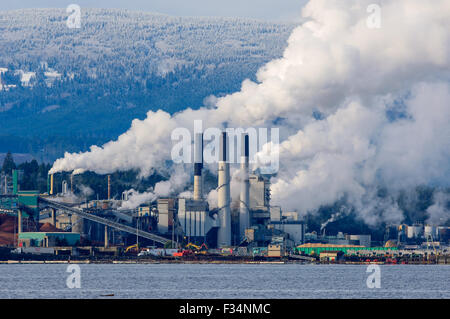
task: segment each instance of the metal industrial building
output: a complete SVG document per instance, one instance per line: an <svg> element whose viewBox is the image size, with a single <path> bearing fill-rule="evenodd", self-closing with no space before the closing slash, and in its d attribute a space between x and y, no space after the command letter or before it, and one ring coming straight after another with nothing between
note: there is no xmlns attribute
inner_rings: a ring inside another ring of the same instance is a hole
<svg viewBox="0 0 450 319"><path fill-rule="evenodd" d="M242 244L253 246L266 246L277 238L277 245L281 237L283 246L291 246L304 243L304 225L293 212L283 216L280 206L270 206L270 184L269 179L261 175L249 173L249 141L248 134L243 133L241 137L240 193L238 208L231 209L230 171L228 153L228 137L225 131L220 137L220 147L218 169L218 184L217 188L218 200L216 209L210 210L208 203L203 197L203 134L195 134L194 147L194 194L193 199L179 198L176 221L180 226L182 234L187 240L198 243L205 242L212 243L211 237L216 236L217 240L213 245L220 247L236 246ZM167 210L164 206L163 213Z"/></svg>

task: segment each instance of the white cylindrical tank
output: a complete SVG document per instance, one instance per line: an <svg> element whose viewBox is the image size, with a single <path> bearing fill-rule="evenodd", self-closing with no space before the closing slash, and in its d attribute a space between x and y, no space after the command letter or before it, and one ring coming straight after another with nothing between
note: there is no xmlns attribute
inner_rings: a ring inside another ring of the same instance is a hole
<svg viewBox="0 0 450 319"><path fill-rule="evenodd" d="M412 226L407 226L407 230L406 234L408 239L410 239L414 238L414 227Z"/></svg>
<svg viewBox="0 0 450 319"><path fill-rule="evenodd" d="M419 225L414 225L412 226L408 226L407 229L407 238L411 239L413 238L417 238L422 234L423 230L423 226Z"/></svg>
<svg viewBox="0 0 450 319"><path fill-rule="evenodd" d="M424 233L425 237L427 237L431 235L433 239L436 239L438 234L437 235L437 230L435 226L430 225L426 225L424 228Z"/></svg>

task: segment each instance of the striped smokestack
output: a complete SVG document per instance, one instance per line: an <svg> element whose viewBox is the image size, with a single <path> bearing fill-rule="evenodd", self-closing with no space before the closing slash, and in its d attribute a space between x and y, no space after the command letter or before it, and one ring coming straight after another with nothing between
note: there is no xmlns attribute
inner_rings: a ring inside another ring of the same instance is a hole
<svg viewBox="0 0 450 319"><path fill-rule="evenodd" d="M203 186L202 176L203 162L203 133L196 133L194 139L194 200L202 200L203 198L202 190Z"/></svg>
<svg viewBox="0 0 450 319"><path fill-rule="evenodd" d="M107 199L110 200L111 198L111 176L109 175L107 175Z"/></svg>
<svg viewBox="0 0 450 319"><path fill-rule="evenodd" d="M249 137L247 133L243 133L241 137L241 181L240 204L240 219L239 217L240 240L243 240L245 237L245 230L250 227L249 194L250 190L249 177Z"/></svg>
<svg viewBox="0 0 450 319"><path fill-rule="evenodd" d="M230 191L230 175L227 151L227 136L226 132L222 132L220 139L219 164L218 165L218 202L220 226L218 230L218 247L231 246L231 232Z"/></svg>

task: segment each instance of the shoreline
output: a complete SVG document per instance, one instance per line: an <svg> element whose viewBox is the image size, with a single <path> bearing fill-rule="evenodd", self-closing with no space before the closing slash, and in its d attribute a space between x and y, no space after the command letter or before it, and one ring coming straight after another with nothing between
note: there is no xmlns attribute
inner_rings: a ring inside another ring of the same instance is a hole
<svg viewBox="0 0 450 319"><path fill-rule="evenodd" d="M150 260L152 259L144 260L111 260L100 260L6 260L0 261L0 265L41 264L273 264L281 265L285 264L308 265L367 265L371 264L384 265L392 265L390 266L399 265L450 265L448 264L442 264L422 262L414 263L397 264L391 263L379 262L349 262L351 261L336 263L310 262L288 261L240 261L232 260L228 261L224 260L209 261L195 260Z"/></svg>

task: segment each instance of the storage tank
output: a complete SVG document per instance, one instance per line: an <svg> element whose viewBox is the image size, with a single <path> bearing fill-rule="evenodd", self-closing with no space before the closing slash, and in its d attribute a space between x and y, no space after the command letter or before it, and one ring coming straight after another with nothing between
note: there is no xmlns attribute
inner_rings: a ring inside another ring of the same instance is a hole
<svg viewBox="0 0 450 319"><path fill-rule="evenodd" d="M411 226L408 226L407 229L407 238L411 239L413 238L417 238L422 234L423 226L419 225L415 225Z"/></svg>
<svg viewBox="0 0 450 319"><path fill-rule="evenodd" d="M407 226L407 229L406 234L408 239L411 239L415 237L414 234L414 226Z"/></svg>
<svg viewBox="0 0 450 319"><path fill-rule="evenodd" d="M431 235L433 239L437 239L438 235L436 227L430 225L426 225L424 228L424 233L425 237L427 237Z"/></svg>

